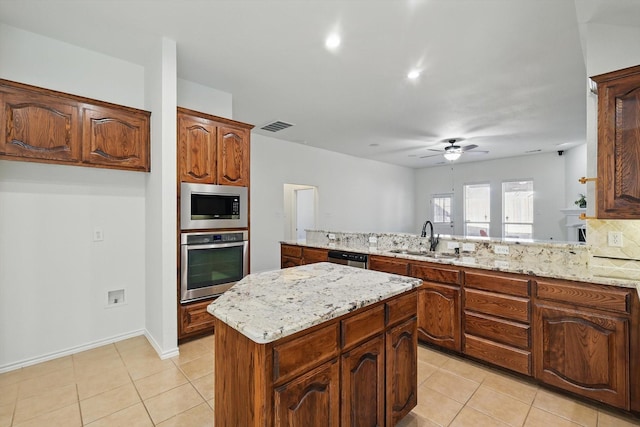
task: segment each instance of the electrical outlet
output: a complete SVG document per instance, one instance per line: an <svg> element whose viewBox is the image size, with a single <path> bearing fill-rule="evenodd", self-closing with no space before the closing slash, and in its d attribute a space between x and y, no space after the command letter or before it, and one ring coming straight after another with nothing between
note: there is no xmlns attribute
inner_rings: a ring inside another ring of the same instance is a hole
<svg viewBox="0 0 640 427"><path fill-rule="evenodd" d="M335 234L332 233L328 234L329 241L330 240L335 240L336 238Z"/></svg>
<svg viewBox="0 0 640 427"><path fill-rule="evenodd" d="M494 263L494 267L497 268L509 268L509 262L501 260L495 260Z"/></svg>
<svg viewBox="0 0 640 427"><path fill-rule="evenodd" d="M104 236L103 231L101 227L95 227L93 233L93 241L96 242L102 241L104 240Z"/></svg>
<svg viewBox="0 0 640 427"><path fill-rule="evenodd" d="M459 248L459 243L457 242L447 242L447 249L454 249Z"/></svg>
<svg viewBox="0 0 640 427"><path fill-rule="evenodd" d="M509 253L509 246L503 245L495 245L494 248L494 253L497 254L508 255Z"/></svg>
<svg viewBox="0 0 640 427"><path fill-rule="evenodd" d="M369 239L369 243L372 244L377 244L377 237L375 236L370 236Z"/></svg>
<svg viewBox="0 0 640 427"><path fill-rule="evenodd" d="M623 247L623 236L621 231L609 231L608 234L608 246L611 247Z"/></svg>

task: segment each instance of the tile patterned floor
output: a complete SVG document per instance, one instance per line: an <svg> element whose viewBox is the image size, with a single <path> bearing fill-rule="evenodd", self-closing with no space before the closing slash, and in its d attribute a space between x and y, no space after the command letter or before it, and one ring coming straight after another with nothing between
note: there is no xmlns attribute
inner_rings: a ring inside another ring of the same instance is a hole
<svg viewBox="0 0 640 427"><path fill-rule="evenodd" d="M0 427L70 427L83 426L100 427L123 426L196 427L213 426L213 337L206 337L180 346L180 356L169 360L160 360L145 338L141 336L0 375ZM490 426L561 427L565 426L610 427L640 426L640 420L630 418L576 401L474 363L420 346L418 361L418 406L400 423L399 427L463 426L481 427Z"/></svg>

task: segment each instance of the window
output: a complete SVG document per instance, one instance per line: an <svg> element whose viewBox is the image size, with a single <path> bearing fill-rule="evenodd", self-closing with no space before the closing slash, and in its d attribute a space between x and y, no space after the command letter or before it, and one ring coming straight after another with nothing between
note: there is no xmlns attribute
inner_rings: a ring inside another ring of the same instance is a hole
<svg viewBox="0 0 640 427"><path fill-rule="evenodd" d="M464 186L464 232L465 236L489 236L490 226L490 184L486 183L482 184L469 184Z"/></svg>
<svg viewBox="0 0 640 427"><path fill-rule="evenodd" d="M502 187L503 213L503 237L508 238L533 239L533 180L521 181L503 182Z"/></svg>
<svg viewBox="0 0 640 427"><path fill-rule="evenodd" d="M436 194L432 195L431 201L434 232L444 234L452 234L453 220L453 214L452 210L453 204L453 194Z"/></svg>

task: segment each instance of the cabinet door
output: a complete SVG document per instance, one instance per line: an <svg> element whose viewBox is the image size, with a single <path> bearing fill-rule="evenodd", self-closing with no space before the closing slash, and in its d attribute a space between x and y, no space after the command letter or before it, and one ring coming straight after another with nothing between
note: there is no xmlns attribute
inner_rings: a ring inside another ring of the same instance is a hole
<svg viewBox="0 0 640 427"><path fill-rule="evenodd" d="M339 365L338 360L334 359L276 389L274 395L274 425L286 427L338 427L340 422L340 388Z"/></svg>
<svg viewBox="0 0 640 427"><path fill-rule="evenodd" d="M628 383L629 379L628 368L629 343L628 320L620 318L566 308L535 305L536 328L534 336L535 368L536 378L546 383L620 408L629 409L628 392Z"/></svg>
<svg viewBox="0 0 640 427"><path fill-rule="evenodd" d="M126 169L149 171L150 167L149 152L150 141L149 136L149 114L132 112L105 107L91 106L84 106L83 111L83 145L82 162L90 165L107 166Z"/></svg>
<svg viewBox="0 0 640 427"><path fill-rule="evenodd" d="M216 136L217 128L211 121L182 113L178 113L178 172L180 181L195 183L204 183L215 184L217 179L216 166Z"/></svg>
<svg viewBox="0 0 640 427"><path fill-rule="evenodd" d="M2 114L0 116L0 154L19 158L48 160L55 162L78 162L80 158L80 125L78 115L78 108L75 101L66 101L60 98L26 91L20 94L4 93L0 91L0 105Z"/></svg>
<svg viewBox="0 0 640 427"><path fill-rule="evenodd" d="M379 335L342 355L342 417L341 426L360 426L364 427L384 425L385 379L385 365L384 356L385 348L383 335Z"/></svg>
<svg viewBox="0 0 640 427"><path fill-rule="evenodd" d="M243 129L239 129L225 126L218 127L218 151L217 156L218 174L218 184L224 185L249 186L249 132Z"/></svg>
<svg viewBox="0 0 640 427"><path fill-rule="evenodd" d="M452 286L428 282L424 282L418 291L418 335L421 341L428 342L446 348L460 352L461 350L461 323L460 300L460 288L457 286Z"/></svg>
<svg viewBox="0 0 640 427"><path fill-rule="evenodd" d="M386 421L385 426L394 426L417 405L417 340L416 319L414 318L389 330L386 334Z"/></svg>
<svg viewBox="0 0 640 427"><path fill-rule="evenodd" d="M625 219L640 218L640 173L638 167L640 160L640 66L592 77L598 84L598 146L597 217L607 219Z"/></svg>

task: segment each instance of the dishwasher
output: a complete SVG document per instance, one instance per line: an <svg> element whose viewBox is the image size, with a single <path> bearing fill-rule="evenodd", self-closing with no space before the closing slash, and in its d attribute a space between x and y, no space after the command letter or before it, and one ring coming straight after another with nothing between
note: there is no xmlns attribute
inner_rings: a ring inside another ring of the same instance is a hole
<svg viewBox="0 0 640 427"><path fill-rule="evenodd" d="M328 262L345 265L361 268L368 269L368 255L364 254L333 250L328 251Z"/></svg>

